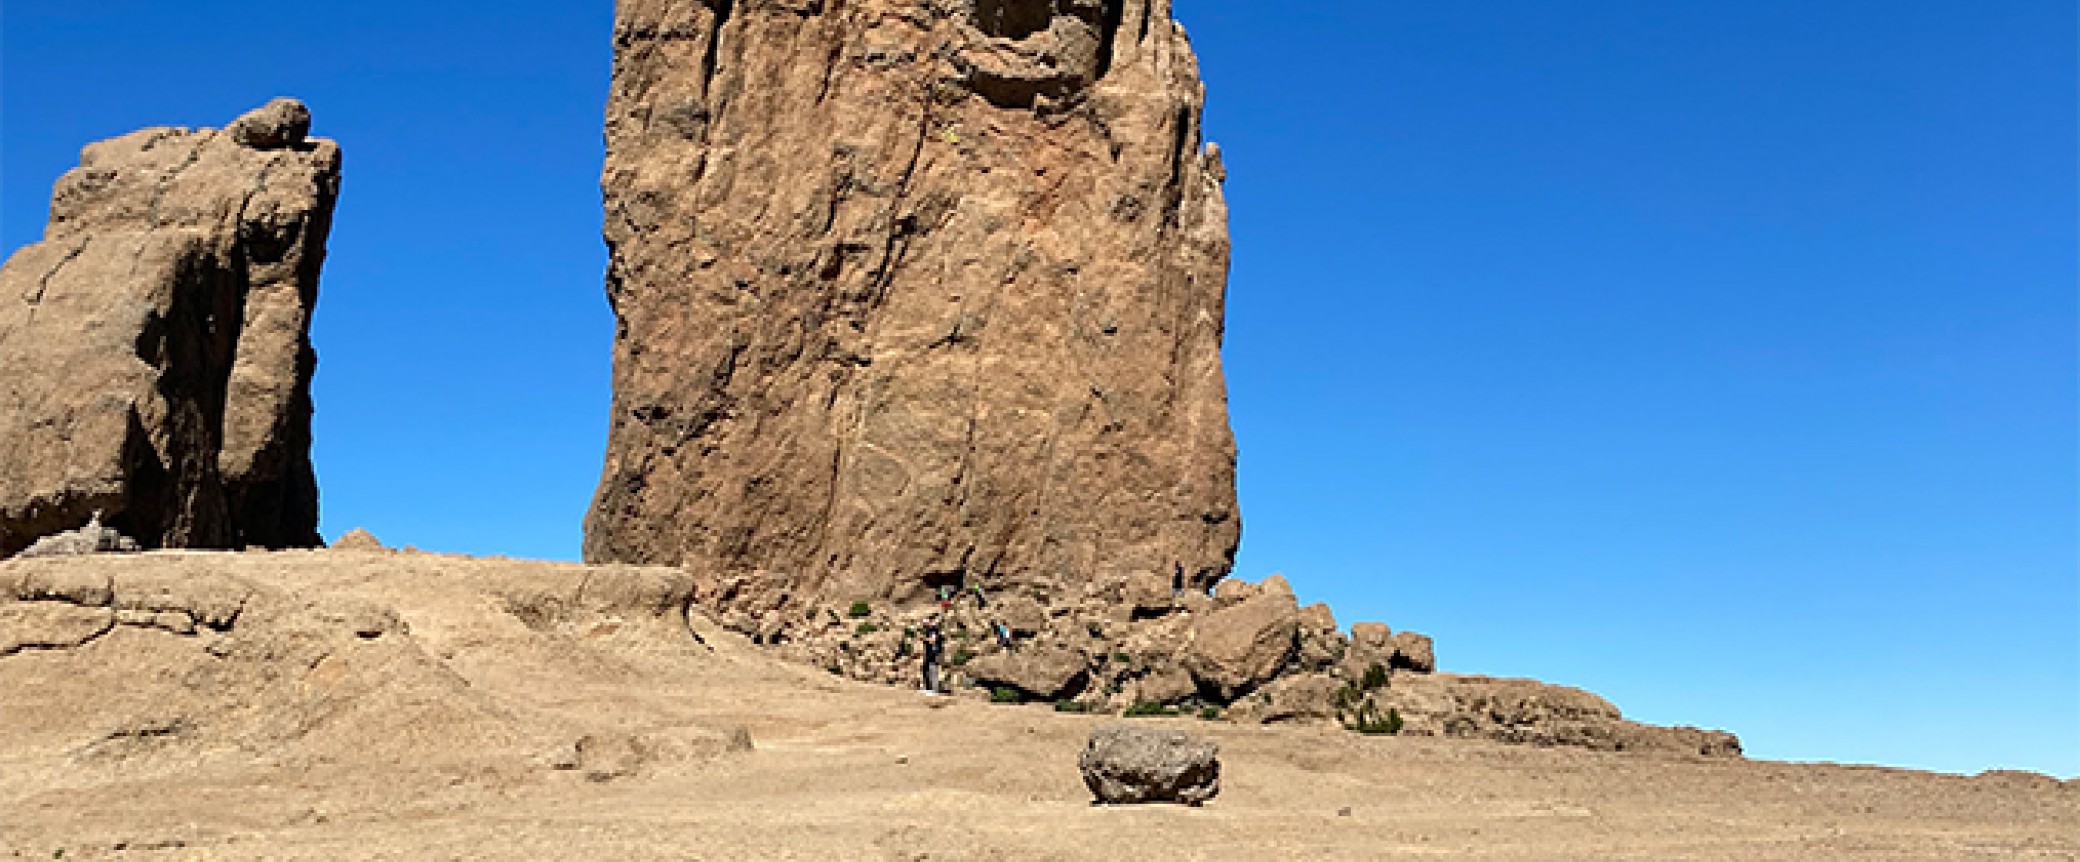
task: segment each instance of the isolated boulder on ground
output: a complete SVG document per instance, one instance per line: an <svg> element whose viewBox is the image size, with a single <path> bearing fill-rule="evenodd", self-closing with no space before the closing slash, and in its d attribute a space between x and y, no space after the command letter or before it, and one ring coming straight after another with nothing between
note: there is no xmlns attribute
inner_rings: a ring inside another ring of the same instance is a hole
<svg viewBox="0 0 2080 862"><path fill-rule="evenodd" d="M1220 788L1220 765L1218 744L1177 731L1145 728L1119 724L1102 726L1093 731L1079 762L1084 781L1099 804L1173 802L1197 806L1218 795Z"/></svg>
<svg viewBox="0 0 2080 862"><path fill-rule="evenodd" d="M307 138L308 111L292 100L278 100L233 123L231 130L153 128L86 146L79 165L55 183L44 240L18 250L0 271L0 558L14 554L40 538L85 525L98 509L107 524L147 548L317 547L317 487L310 461L311 377L316 362L308 335L340 174L340 151L331 141Z"/></svg>

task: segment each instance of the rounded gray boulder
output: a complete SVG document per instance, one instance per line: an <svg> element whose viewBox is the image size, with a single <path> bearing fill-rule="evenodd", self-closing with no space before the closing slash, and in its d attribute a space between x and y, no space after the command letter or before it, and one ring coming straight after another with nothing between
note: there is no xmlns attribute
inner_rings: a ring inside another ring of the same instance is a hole
<svg viewBox="0 0 2080 862"><path fill-rule="evenodd" d="M1123 804L1173 802L1197 806L1216 796L1220 788L1220 767L1217 743L1177 731L1146 729L1116 723L1095 729L1080 759L1081 775L1099 804Z"/></svg>

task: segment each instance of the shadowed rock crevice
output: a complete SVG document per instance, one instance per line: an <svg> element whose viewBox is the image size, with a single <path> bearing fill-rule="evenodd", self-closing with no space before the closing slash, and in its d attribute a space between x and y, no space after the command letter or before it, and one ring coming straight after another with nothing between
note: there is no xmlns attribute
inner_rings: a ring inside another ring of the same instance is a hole
<svg viewBox="0 0 2080 862"><path fill-rule="evenodd" d="M955 55L955 63L965 74L968 87L1000 108L1032 109L1044 100L1060 103L1076 97L1109 73L1123 10L1122 0L977 0L970 19L981 38L968 40Z"/></svg>

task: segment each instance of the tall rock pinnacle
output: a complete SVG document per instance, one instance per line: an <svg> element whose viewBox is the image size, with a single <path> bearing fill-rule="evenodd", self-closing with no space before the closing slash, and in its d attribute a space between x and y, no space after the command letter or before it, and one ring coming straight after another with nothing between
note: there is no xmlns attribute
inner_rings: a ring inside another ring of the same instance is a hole
<svg viewBox="0 0 2080 862"><path fill-rule="evenodd" d="M784 575L804 591L902 596L961 581L1024 586L1034 593L1111 574L1162 575L1202 589L1228 574L1239 535L1232 442L1220 355L1229 246L1218 148L1200 144L1203 88L1188 40L1163 0L620 0L604 176L609 298L618 317L611 430L604 475L587 524L586 558Z"/></svg>
<svg viewBox="0 0 2080 862"><path fill-rule="evenodd" d="M339 179L340 151L332 141L307 138L311 115L300 102L279 98L221 130L152 128L86 147L79 165L56 182L45 239L18 251L0 271L0 558L14 553L40 537L79 527L101 511L108 525L150 547L316 546L317 488L310 461L311 379L316 359L307 337Z"/></svg>

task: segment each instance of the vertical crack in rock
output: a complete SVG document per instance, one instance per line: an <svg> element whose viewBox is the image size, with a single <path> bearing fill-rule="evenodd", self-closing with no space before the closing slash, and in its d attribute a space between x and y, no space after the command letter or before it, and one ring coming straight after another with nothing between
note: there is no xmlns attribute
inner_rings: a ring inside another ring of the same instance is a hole
<svg viewBox="0 0 2080 862"><path fill-rule="evenodd" d="M614 400L604 475L587 520L586 556L590 561L682 564L717 579L760 573L776 595L916 598L951 576L1045 596L1115 575L1183 572L1188 588L1206 589L1229 573L1239 533L1220 346L1229 247L1216 158L1198 148L1203 89L1188 41L1165 0L1005 0L746 3L620 0L603 172L609 299L616 314Z"/></svg>
<svg viewBox="0 0 2080 862"><path fill-rule="evenodd" d="M300 103L281 98L238 119L224 131L156 128L89 145L79 166L55 183L46 240L19 250L0 271L0 557L12 554L42 536L78 527L102 509L110 525L149 547L311 546L318 544L316 482L309 462L310 380L316 361L307 336L339 179L340 149L330 141L308 138L309 113Z"/></svg>

